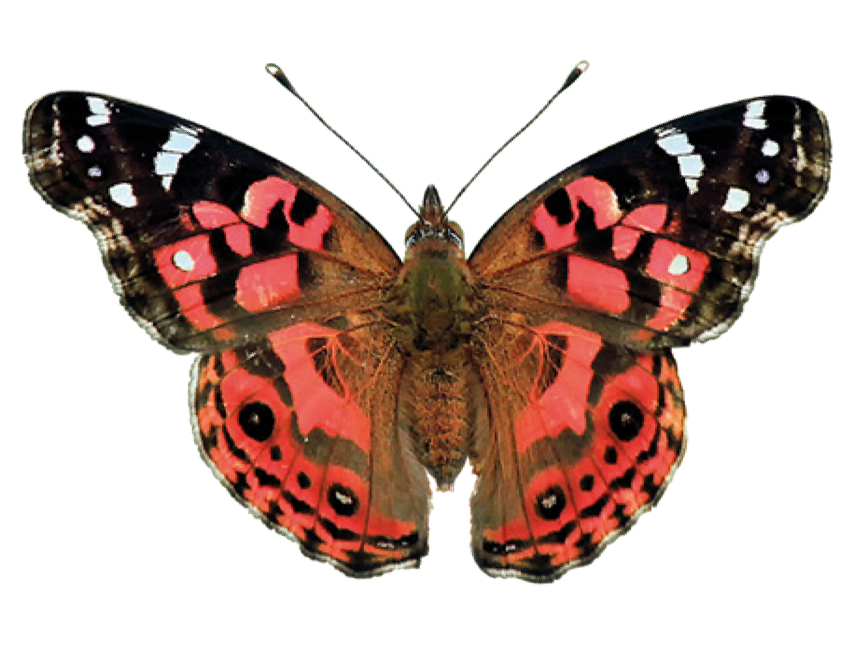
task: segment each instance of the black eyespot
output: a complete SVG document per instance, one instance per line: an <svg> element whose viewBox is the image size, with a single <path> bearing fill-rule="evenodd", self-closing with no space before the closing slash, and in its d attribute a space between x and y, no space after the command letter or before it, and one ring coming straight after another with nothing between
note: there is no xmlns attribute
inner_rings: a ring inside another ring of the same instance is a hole
<svg viewBox="0 0 862 646"><path fill-rule="evenodd" d="M561 487L555 485L550 487L536 498L535 508L538 515L547 520L555 520L559 518L566 505L566 497Z"/></svg>
<svg viewBox="0 0 862 646"><path fill-rule="evenodd" d="M335 483L330 486L327 493L327 499L332 508L338 515L349 517L354 515L359 510L359 500L352 490L342 485Z"/></svg>
<svg viewBox="0 0 862 646"><path fill-rule="evenodd" d="M633 440L640 432L643 427L644 419L643 413L639 407L631 401L623 400L614 404L609 413L608 418L611 431L622 441L627 442Z"/></svg>
<svg viewBox="0 0 862 646"><path fill-rule="evenodd" d="M240 426L246 435L259 442L265 441L271 437L274 429L275 419L274 415L270 407L261 402L252 402L242 407L239 412L238 417L238 421Z"/></svg>
<svg viewBox="0 0 862 646"><path fill-rule="evenodd" d="M304 472L299 472L296 477L297 482L301 489L308 489L311 485L311 480L309 476Z"/></svg>

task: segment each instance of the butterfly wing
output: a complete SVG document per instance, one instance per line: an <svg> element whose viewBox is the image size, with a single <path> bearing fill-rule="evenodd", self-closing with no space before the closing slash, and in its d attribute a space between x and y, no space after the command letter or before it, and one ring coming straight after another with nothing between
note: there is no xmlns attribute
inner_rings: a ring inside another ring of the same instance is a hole
<svg viewBox="0 0 862 646"><path fill-rule="evenodd" d="M597 153L552 178L515 205L482 239L469 260L490 298L525 312L538 312L532 322L547 320L550 313L561 320L598 332L603 338L626 346L648 349L677 346L719 335L735 320L752 288L763 243L782 225L806 217L826 193L829 165L829 139L825 118L811 103L792 97L765 97L722 106L663 124Z"/></svg>
<svg viewBox="0 0 862 646"><path fill-rule="evenodd" d="M116 292L132 316L152 335L172 350L201 352L192 382L193 415L201 455L236 498L271 526L298 540L307 554L330 562L351 575L366 576L404 565L415 565L427 550L428 483L415 459L400 448L395 422L395 391L403 358L389 339L379 305L402 263L380 235L346 204L296 171L244 145L189 121L110 97L78 93L62 93L45 97L29 108L24 135L25 155L34 187L54 207L88 224L97 238Z"/></svg>
<svg viewBox="0 0 862 646"><path fill-rule="evenodd" d="M378 574L398 566L415 565L427 551L427 521L430 490L424 471L402 444L402 436L396 432L397 387L403 363L392 342L375 327L373 313L350 313L332 327L306 322L272 333L263 341L201 358L193 380L195 417L201 453L229 490L270 526L299 541L307 556L331 562L348 574L361 577Z"/></svg>
<svg viewBox="0 0 862 646"><path fill-rule="evenodd" d="M378 233L346 204L295 170L247 146L188 121L151 109L109 97L78 93L61 93L44 97L29 109L24 132L24 150L33 186L54 207L87 223L97 238L116 292L136 321L167 346L179 351L205 351L217 346L231 346L302 320L315 320L375 301L398 270L401 261Z"/></svg>
<svg viewBox="0 0 862 646"><path fill-rule="evenodd" d="M829 139L825 118L812 104L791 97L765 97L723 106L661 125L596 154L562 172L515 205L487 234L469 259L490 310L475 336L476 356L488 400L489 424L477 432L475 459L479 478L473 500L473 550L479 565L490 573L546 581L590 560L656 502L681 459L685 443L683 394L669 348L717 336L735 320L752 288L763 243L782 225L808 216L826 191L829 166Z"/></svg>
<svg viewBox="0 0 862 646"><path fill-rule="evenodd" d="M488 404L488 427L477 432L474 464L479 476L472 500L473 553L482 570L497 576L516 576L537 581L552 580L571 567L588 563L615 537L627 529L662 494L683 453L685 409L675 364L669 350L643 353L605 343L598 334L560 321L525 329L519 315L499 313L487 327L476 354Z"/></svg>

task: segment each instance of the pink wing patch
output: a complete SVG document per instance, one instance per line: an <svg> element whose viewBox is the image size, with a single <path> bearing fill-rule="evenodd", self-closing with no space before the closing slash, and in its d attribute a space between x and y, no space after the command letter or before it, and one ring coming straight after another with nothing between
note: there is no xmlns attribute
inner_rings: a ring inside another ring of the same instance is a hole
<svg viewBox="0 0 862 646"><path fill-rule="evenodd" d="M599 335L561 323L550 323L535 329L534 344L552 344L548 336L558 335L567 338L566 348L556 380L540 394L538 383L534 388L531 396L532 402L517 419L515 425L518 452L525 452L530 444L543 437L557 437L563 429L571 429L577 436L582 436L586 431L585 405L593 375L590 365L602 346L602 341ZM546 362L550 349L541 347L541 355Z"/></svg>
<svg viewBox="0 0 862 646"><path fill-rule="evenodd" d="M703 281L710 264L708 255L668 238L679 234L681 218L673 216L668 204L648 204L624 213L619 207L617 197L610 185L593 177L581 177L561 189L568 202L553 216L548 208L550 197L536 208L533 217L533 226L542 236L546 250L566 253L567 266L565 288L574 305L582 308L637 320L637 315L627 315L639 301L650 298L633 285L633 281L646 277L659 285L658 303L650 303L656 310L645 320L646 330L636 334L642 342L656 332L665 332L682 319ZM609 253L596 247L595 239L605 240L604 231L611 234ZM645 236L650 236L647 258L643 258L636 253Z"/></svg>
<svg viewBox="0 0 862 646"><path fill-rule="evenodd" d="M301 292L297 254L290 251L291 245L295 248L316 251L323 249L323 237L332 225L332 214L319 203L314 213L299 222L290 216L298 193L297 187L281 178L271 177L252 184L247 192L244 205L238 215L224 205L204 201L196 203L182 221L188 232L205 230L153 251L156 266L166 285L173 290L182 312L191 323L200 329L213 329L225 323L223 318L206 309L204 291L207 280L218 275L228 261L238 273L234 281L235 303L248 312L272 310L297 298ZM252 243L252 236L255 229L264 231L279 226L274 220L281 212L286 219L286 239L276 257L260 261ZM224 338L232 338L225 330Z"/></svg>

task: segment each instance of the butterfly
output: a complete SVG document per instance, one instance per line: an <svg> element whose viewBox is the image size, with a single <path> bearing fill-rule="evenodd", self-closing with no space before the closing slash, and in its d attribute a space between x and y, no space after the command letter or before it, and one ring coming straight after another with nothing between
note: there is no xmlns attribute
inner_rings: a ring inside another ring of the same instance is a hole
<svg viewBox="0 0 862 646"><path fill-rule="evenodd" d="M472 553L485 573L545 582L592 560L659 500L684 455L686 406L671 349L718 336L734 322L752 288L763 243L781 226L805 218L823 198L828 182L830 151L826 117L805 99L771 95L716 107L657 126L588 157L551 178L509 209L465 258L462 229L445 212L435 187L428 186L416 221L407 231L404 261L359 213L298 171L233 139L178 117L109 96L65 91L46 96L28 108L23 147L32 185L51 206L87 224L97 239L115 290L129 313L151 336L175 352L197 353L190 394L195 437L203 459L234 497L267 525L299 543L303 553L359 578L418 564L428 550L429 477L447 491L469 460L477 479L472 498Z"/></svg>

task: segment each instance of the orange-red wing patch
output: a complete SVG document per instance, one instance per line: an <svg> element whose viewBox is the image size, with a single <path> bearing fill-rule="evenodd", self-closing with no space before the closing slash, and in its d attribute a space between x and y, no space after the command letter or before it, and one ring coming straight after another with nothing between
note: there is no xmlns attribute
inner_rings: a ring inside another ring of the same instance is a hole
<svg viewBox="0 0 862 646"><path fill-rule="evenodd" d="M398 479L374 473L375 465L392 461L374 460L381 447L391 450L398 442L394 424L395 403L384 396L372 397L373 393L395 392L391 386L376 382L388 359L377 354L377 366L369 361L372 356L355 356L369 340L360 332L340 331L314 324L299 324L270 335L266 341L202 358L197 374L196 411L200 448L206 460L234 495L270 525L297 539L309 555L331 561L353 575L371 575L399 565L415 565L427 550L427 485L417 491L405 491ZM409 472L419 468L406 457L390 468L409 482ZM365 380L357 380L356 367L366 360ZM389 424L372 426L372 418ZM352 355L342 345L350 342Z"/></svg>
<svg viewBox="0 0 862 646"><path fill-rule="evenodd" d="M545 580L556 577L568 568L588 562L657 501L682 456L684 445L682 393L673 359L668 351L644 355L604 344L597 334L561 323L552 323L515 336L495 335L502 343L488 345L484 376L508 381L508 390L489 393L491 443L488 454L479 456L479 480L474 501L474 554L482 567L492 573L515 572L524 577ZM511 345L523 344L525 336L531 338L528 352L517 354L506 347L507 339L521 339Z"/></svg>

